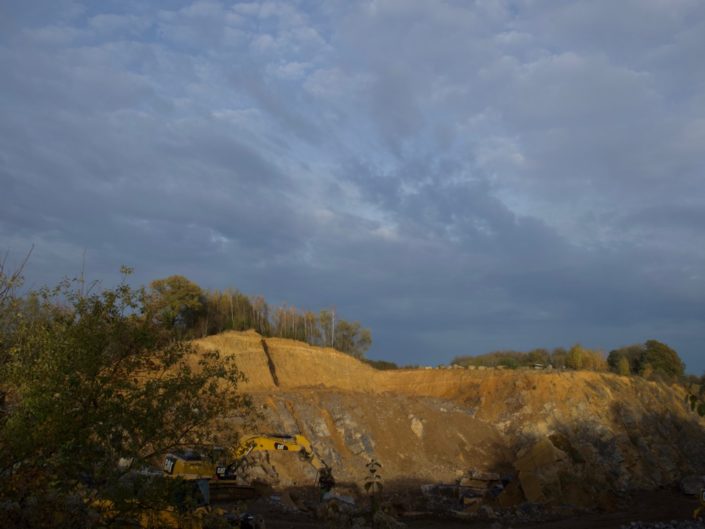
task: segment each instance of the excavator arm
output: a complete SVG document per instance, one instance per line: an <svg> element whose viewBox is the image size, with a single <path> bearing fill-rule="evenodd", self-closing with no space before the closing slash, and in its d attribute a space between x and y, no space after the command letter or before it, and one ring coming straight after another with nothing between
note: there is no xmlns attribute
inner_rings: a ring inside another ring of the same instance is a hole
<svg viewBox="0 0 705 529"><path fill-rule="evenodd" d="M302 459L310 463L317 471L317 483L323 492L328 492L334 487L335 483L330 467L318 456L308 439L302 435L266 434L257 434L243 437L233 451L234 461L226 467L217 467L216 472L219 479L233 479L246 457L253 452L264 451L284 451L297 452Z"/></svg>

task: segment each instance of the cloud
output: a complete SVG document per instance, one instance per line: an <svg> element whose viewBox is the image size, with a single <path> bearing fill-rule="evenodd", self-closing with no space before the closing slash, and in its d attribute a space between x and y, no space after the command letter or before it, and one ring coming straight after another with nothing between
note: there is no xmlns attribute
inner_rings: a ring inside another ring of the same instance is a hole
<svg viewBox="0 0 705 529"><path fill-rule="evenodd" d="M705 111L701 54L705 41L705 9L697 1L597 3L492 0L474 3L407 1L329 2L318 6L286 2L185 2L94 4L65 0L34 8L27 3L4 7L0 37L0 66L5 74L0 93L0 246L21 254L33 241L36 245L30 269L34 285L77 272L84 250L94 275L111 280L120 264L136 266L141 282L181 272L207 287L232 287L312 309L335 305L345 317L360 320L374 330L374 356L425 364L448 361L455 354L480 353L494 348L568 345L577 341L604 349L656 337L678 348L694 372L705 368L698 354L705 326L704 225L705 189L702 185Z"/></svg>

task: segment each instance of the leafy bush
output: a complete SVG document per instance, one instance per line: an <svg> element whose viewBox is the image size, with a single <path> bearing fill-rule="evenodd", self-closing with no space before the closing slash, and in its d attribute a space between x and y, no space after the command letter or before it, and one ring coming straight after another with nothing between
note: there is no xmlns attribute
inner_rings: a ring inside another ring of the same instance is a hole
<svg viewBox="0 0 705 529"><path fill-rule="evenodd" d="M475 356L457 356L450 363L464 367L473 366L496 367L501 366L513 369L521 367L532 367L539 364L545 367L551 366L555 368L586 369L602 371L607 369L607 364L603 354L599 351L591 350L577 344L567 351L562 348L557 348L550 352L545 349L534 349L528 352L506 351L497 351Z"/></svg>
<svg viewBox="0 0 705 529"><path fill-rule="evenodd" d="M362 361L376 369L381 370L395 370L400 368L396 363L388 361L382 360L378 360L364 359Z"/></svg>
<svg viewBox="0 0 705 529"><path fill-rule="evenodd" d="M608 363L611 370L615 372L622 373L628 363L629 374L641 375L646 378L659 377L664 377L668 380L679 379L683 377L685 367L677 352L665 344L655 340L649 340L642 344L634 344L611 351L608 356Z"/></svg>
<svg viewBox="0 0 705 529"><path fill-rule="evenodd" d="M123 509L166 500L164 487L154 489L152 480L143 480L131 490L132 503L120 500L121 483L131 470L149 465L167 451L183 444L206 444L221 441L214 436L213 420L224 415L247 414L250 401L236 390L243 377L230 358L221 358L216 351L196 355L190 344L179 340L157 320L144 289L133 290L125 281L117 287L89 295L67 280L54 289L44 289L14 303L25 310L8 313L6 296L3 315L0 385L6 397L0 420L0 495L4 500L0 509L0 526L78 527L90 523L105 523ZM111 509L98 509L101 502L111 504Z"/></svg>

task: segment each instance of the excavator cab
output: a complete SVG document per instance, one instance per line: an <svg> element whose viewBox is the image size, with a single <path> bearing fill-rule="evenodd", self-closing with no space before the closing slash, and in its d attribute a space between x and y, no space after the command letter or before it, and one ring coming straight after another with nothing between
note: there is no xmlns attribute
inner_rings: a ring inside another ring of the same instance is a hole
<svg viewBox="0 0 705 529"><path fill-rule="evenodd" d="M177 476L186 479L212 478L215 474L215 465L209 461L201 454L197 452L189 450L171 453L166 455L162 468L163 472L169 476Z"/></svg>
<svg viewBox="0 0 705 529"><path fill-rule="evenodd" d="M310 464L317 472L316 484L320 489L322 494L329 492L335 485L332 470L318 455L307 438L303 435L275 434L257 434L244 436L233 450L233 460L229 465L217 464L210 459L195 451L184 451L167 454L163 464L163 472L170 477L177 477L187 480L194 480L205 479L211 480L211 495L217 497L235 494L249 494L250 488L237 484L241 468L246 457L252 452L265 451L279 451L296 452L300 459Z"/></svg>

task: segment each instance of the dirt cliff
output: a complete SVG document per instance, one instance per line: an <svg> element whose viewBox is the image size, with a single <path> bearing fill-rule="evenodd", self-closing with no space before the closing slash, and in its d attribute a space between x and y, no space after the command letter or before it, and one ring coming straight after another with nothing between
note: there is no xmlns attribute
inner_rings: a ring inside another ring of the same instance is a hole
<svg viewBox="0 0 705 529"><path fill-rule="evenodd" d="M586 505L609 502L615 491L655 488L670 483L687 474L705 470L705 429L702 421L687 409L682 388L633 377L622 377L609 373L479 369L426 369L379 371L343 353L290 340L266 338L252 331L242 333L230 332L196 341L198 347L236 356L238 364L248 378L242 389L251 394L261 414L260 431L302 433L310 438L323 458L334 468L338 481L362 484L367 462L373 457L381 462L386 483L455 484L468 480L470 470L494 473L504 479L493 501L508 505L529 501L538 503ZM279 486L312 483L316 473L289 455L273 454L263 457L268 468L267 478Z"/></svg>

